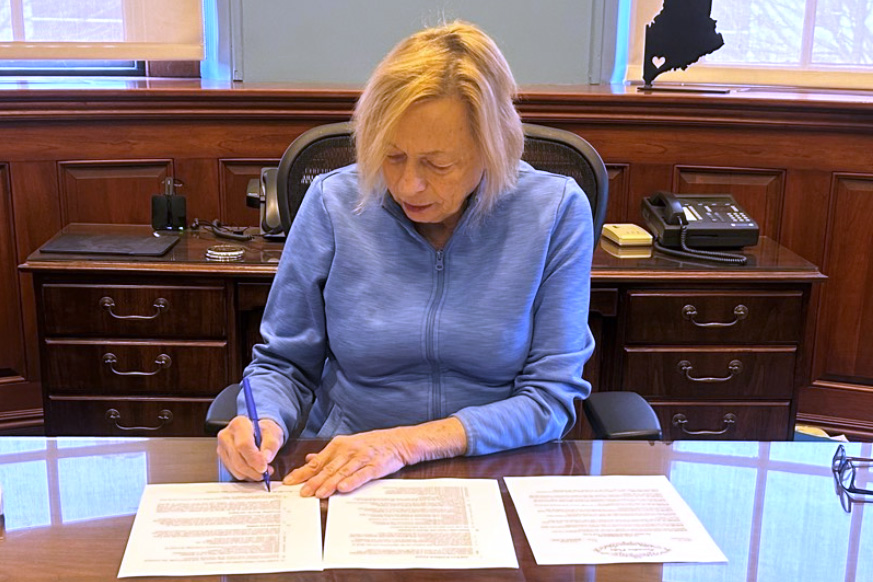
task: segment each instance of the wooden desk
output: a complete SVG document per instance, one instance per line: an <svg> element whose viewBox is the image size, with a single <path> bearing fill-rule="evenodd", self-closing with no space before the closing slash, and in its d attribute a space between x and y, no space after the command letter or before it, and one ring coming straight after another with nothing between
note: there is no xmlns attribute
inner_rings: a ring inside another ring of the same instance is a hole
<svg viewBox="0 0 873 582"><path fill-rule="evenodd" d="M672 444L656 443L568 441L483 457L434 462L401 470L399 478L499 478L506 475L666 474L728 558L728 564L660 564L589 566L537 566L503 482L499 481L520 569L449 571L425 570L370 571L340 570L312 573L196 578L205 582L229 579L268 581L277 580L569 580L639 582L670 580L819 580L857 582L873 580L873 522L868 514L873 506L854 505L851 515L843 511L834 490L830 464L836 443L677 442ZM94 439L26 439L0 438L0 480L3 484L6 513L5 540L0 541L0 580L93 582L115 580L141 493L146 483L185 482L213 482L219 479L213 438ZM293 442L276 460L279 473L302 462L304 453L318 449L320 441ZM854 445L849 453L869 456L871 444ZM870 487L870 473L863 473L859 485ZM328 504L322 502L322 527Z"/></svg>
<svg viewBox="0 0 873 582"><path fill-rule="evenodd" d="M202 421L211 398L224 386L238 380L258 335L258 326L283 245L258 240L245 244L245 258L239 263L207 262L205 250L219 241L209 232L189 232L163 257L116 257L33 253L22 268L33 273L38 309L46 435L125 435L194 436L202 434ZM659 414L666 438L787 439L793 432L798 389L807 378L807 311L812 284L825 278L816 267L768 238L762 238L758 246L745 250L750 258L747 266L727 266L655 256L647 259L619 259L598 248L593 261L590 323L598 348L585 370L595 390L636 390L648 398ZM61 231L75 233L152 232L149 226L71 225ZM582 437L582 426L571 436Z"/></svg>

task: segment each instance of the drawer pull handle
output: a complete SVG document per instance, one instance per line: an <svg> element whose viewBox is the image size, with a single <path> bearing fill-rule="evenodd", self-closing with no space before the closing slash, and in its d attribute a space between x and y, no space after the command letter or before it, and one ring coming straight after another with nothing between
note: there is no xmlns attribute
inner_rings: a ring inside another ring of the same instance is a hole
<svg viewBox="0 0 873 582"><path fill-rule="evenodd" d="M689 304L683 307L682 312L684 319L691 321L696 327L711 328L721 328L734 326L740 321L747 317L749 311L747 307L741 304L736 306L733 311L735 319L729 322L699 322L694 319L698 314L697 308Z"/></svg>
<svg viewBox="0 0 873 582"><path fill-rule="evenodd" d="M169 308L169 302L163 298L156 299L152 306L157 310L151 315L118 315L112 310L117 306L112 298L107 296L108 297L102 297L99 301L99 306L107 311L114 319L129 320L149 320L157 318L163 311Z"/></svg>
<svg viewBox="0 0 873 582"><path fill-rule="evenodd" d="M157 417L160 422L158 426L126 426L118 423L121 419L121 413L116 409L107 409L105 416L106 420L117 428L124 431L155 431L160 429L173 421L173 415L171 411L164 409L159 412Z"/></svg>
<svg viewBox="0 0 873 582"><path fill-rule="evenodd" d="M118 361L116 356L112 353L107 353L103 355L103 363L109 366L112 373L121 376L153 376L157 374L162 370L168 368L172 365L172 360L170 356L166 354L160 354L155 360L155 364L159 365L156 370L148 372L142 371L120 371L115 368L115 365Z"/></svg>
<svg viewBox="0 0 873 582"><path fill-rule="evenodd" d="M735 414L731 413L726 413L723 417L723 423L724 427L720 430L690 430L685 427L689 419L683 414L679 413L674 415L672 419L673 426L680 428L683 433L690 435L722 435L728 432L736 424L737 418Z"/></svg>
<svg viewBox="0 0 873 582"><path fill-rule="evenodd" d="M694 382L709 383L718 383L728 381L743 372L744 367L741 361L737 360L730 361L728 365L729 375L725 377L695 377L690 375L693 368L692 364L687 360L682 360L677 365L679 371L685 374L687 379Z"/></svg>

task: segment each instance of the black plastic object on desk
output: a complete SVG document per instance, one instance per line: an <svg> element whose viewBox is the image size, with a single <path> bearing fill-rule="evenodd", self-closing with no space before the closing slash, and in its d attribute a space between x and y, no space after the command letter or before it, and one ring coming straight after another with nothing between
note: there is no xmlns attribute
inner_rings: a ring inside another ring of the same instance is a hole
<svg viewBox="0 0 873 582"><path fill-rule="evenodd" d="M42 253L50 253L92 254L111 255L146 256L162 256L180 240L180 235L168 233L159 235L155 233L150 235L146 234L83 234L61 233L49 241L39 249Z"/></svg>
<svg viewBox="0 0 873 582"><path fill-rule="evenodd" d="M156 230L183 230L186 226L186 198L176 194L175 188L182 186L181 182L175 180L171 177L167 177L162 182L164 190L162 194L152 196L151 203L151 219L152 227Z"/></svg>

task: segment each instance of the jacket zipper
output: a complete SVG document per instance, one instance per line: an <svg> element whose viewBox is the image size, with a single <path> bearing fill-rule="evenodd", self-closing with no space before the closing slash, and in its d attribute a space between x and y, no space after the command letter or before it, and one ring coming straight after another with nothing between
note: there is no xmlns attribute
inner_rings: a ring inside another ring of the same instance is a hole
<svg viewBox="0 0 873 582"><path fill-rule="evenodd" d="M444 250L437 250L434 266L437 277L437 289L428 315L426 345L426 354L431 364L432 376L432 388L431 419L443 418L441 402L441 381L438 360L436 356L436 348L435 325L437 312L441 303L444 286Z"/></svg>

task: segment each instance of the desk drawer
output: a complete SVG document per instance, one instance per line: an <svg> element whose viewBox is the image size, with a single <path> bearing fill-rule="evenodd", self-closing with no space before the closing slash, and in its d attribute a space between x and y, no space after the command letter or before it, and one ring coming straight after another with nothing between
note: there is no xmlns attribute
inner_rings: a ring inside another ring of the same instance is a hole
<svg viewBox="0 0 873 582"><path fill-rule="evenodd" d="M211 399L117 399L61 398L51 397L46 412L46 434L52 436L204 436L204 421Z"/></svg>
<svg viewBox="0 0 873 582"><path fill-rule="evenodd" d="M795 343L801 340L802 292L752 292L714 292L633 292L629 294L626 332L628 342L637 343L703 344L710 343Z"/></svg>
<svg viewBox="0 0 873 582"><path fill-rule="evenodd" d="M44 381L55 392L75 392L92 395L106 394L145 395L191 395L214 396L228 383L228 351L226 342L176 342L57 340L47 339L44 345Z"/></svg>
<svg viewBox="0 0 873 582"><path fill-rule="evenodd" d="M664 440L758 440L762 441L787 440L790 434L789 421L789 402L758 404L723 402L707 404L673 402L651 403L660 420Z"/></svg>
<svg viewBox="0 0 873 582"><path fill-rule="evenodd" d="M84 285L64 284L45 284L42 289L45 329L46 336L102 336L125 337L221 338L227 335L226 295L224 287L189 286Z"/></svg>
<svg viewBox="0 0 873 582"><path fill-rule="evenodd" d="M646 397L711 400L716 399L752 399L787 400L792 398L796 348L786 347L735 349L675 347L659 348L630 348L625 348L625 362L622 389L635 391Z"/></svg>

